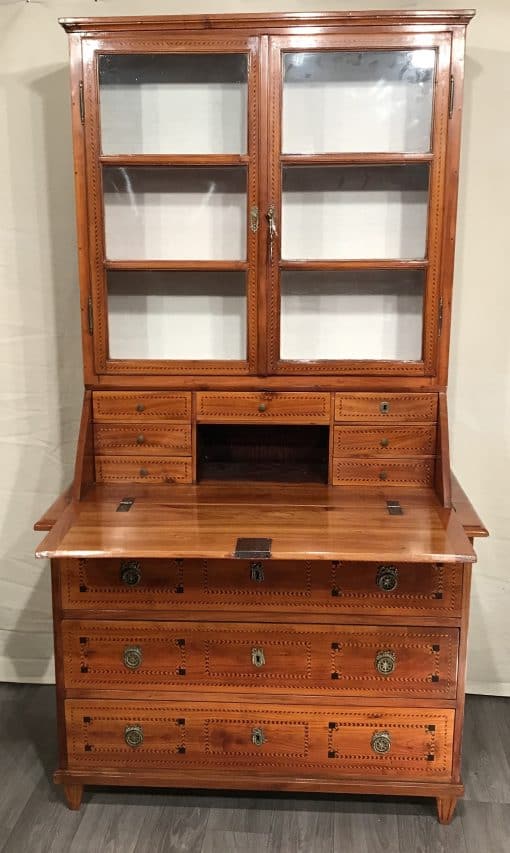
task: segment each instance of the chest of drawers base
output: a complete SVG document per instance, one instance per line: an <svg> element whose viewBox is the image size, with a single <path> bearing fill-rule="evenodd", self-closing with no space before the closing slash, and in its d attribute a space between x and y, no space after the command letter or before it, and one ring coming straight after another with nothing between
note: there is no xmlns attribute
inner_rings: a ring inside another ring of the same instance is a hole
<svg viewBox="0 0 510 853"><path fill-rule="evenodd" d="M69 808L79 808L85 785L110 785L381 794L436 797L440 821L448 822L463 788L460 778L460 743L463 719L466 630L465 613L470 581L470 564L346 564L323 561L141 560L133 559L53 559L52 564L60 755L55 781L63 785ZM293 597L290 578L313 578L304 597ZM268 608L271 622L253 615Z"/></svg>

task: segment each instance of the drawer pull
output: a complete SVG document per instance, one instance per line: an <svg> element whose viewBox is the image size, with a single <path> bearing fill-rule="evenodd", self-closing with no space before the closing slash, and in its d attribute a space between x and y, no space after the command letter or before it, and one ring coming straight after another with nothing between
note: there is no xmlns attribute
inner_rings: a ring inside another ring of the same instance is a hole
<svg viewBox="0 0 510 853"><path fill-rule="evenodd" d="M371 739L371 746L374 752L378 754L385 754L389 752L391 748L391 739L390 735L386 730L381 732L375 732Z"/></svg>
<svg viewBox="0 0 510 853"><path fill-rule="evenodd" d="M264 666L266 662L264 653L262 648L253 648L251 654L252 662L255 667L259 668Z"/></svg>
<svg viewBox="0 0 510 853"><path fill-rule="evenodd" d="M383 470L379 472L379 479L383 480L383 481L387 480L388 476L388 475L387 471Z"/></svg>
<svg viewBox="0 0 510 853"><path fill-rule="evenodd" d="M396 566L392 565L380 565L376 578L376 583L379 588L380 589L385 592L390 592L395 590L398 585L398 571Z"/></svg>
<svg viewBox="0 0 510 853"><path fill-rule="evenodd" d="M260 562L251 562L250 565L250 574L251 580L257 583L260 583L264 581L264 575L263 564Z"/></svg>
<svg viewBox="0 0 510 853"><path fill-rule="evenodd" d="M141 445L144 444L145 440L145 438L143 434L139 434L136 438L136 443L137 445Z"/></svg>
<svg viewBox="0 0 510 853"><path fill-rule="evenodd" d="M381 446L384 447L388 447L390 443L388 438L387 437L383 437L380 442Z"/></svg>
<svg viewBox="0 0 510 853"><path fill-rule="evenodd" d="M265 403L260 403L258 406L258 411L263 413L264 412L265 412L267 407Z"/></svg>
<svg viewBox="0 0 510 853"><path fill-rule="evenodd" d="M128 586L135 586L139 584L141 580L141 569L139 561L122 561L120 568L120 575L122 583Z"/></svg>
<svg viewBox="0 0 510 853"><path fill-rule="evenodd" d="M131 647L125 647L123 654L123 661L126 668L133 670L137 669L141 665L142 661L142 652L141 648L137 646Z"/></svg>
<svg viewBox="0 0 510 853"><path fill-rule="evenodd" d="M138 403L136 406L136 411L140 413L144 412L145 408L145 405L142 403Z"/></svg>
<svg viewBox="0 0 510 853"><path fill-rule="evenodd" d="M149 476L149 471L145 468L141 468L139 472L140 476L143 478L145 478Z"/></svg>
<svg viewBox="0 0 510 853"><path fill-rule="evenodd" d="M380 411L383 415L389 413L390 409L390 403L386 401L382 401L379 406Z"/></svg>
<svg viewBox="0 0 510 853"><path fill-rule="evenodd" d="M385 650L377 653L375 660L375 667L378 673L384 676L387 676L393 673L396 667L396 654L390 650Z"/></svg>
<svg viewBox="0 0 510 853"><path fill-rule="evenodd" d="M139 724L125 726L124 738L127 745L132 748L136 748L142 744L144 740L144 736L142 728Z"/></svg>
<svg viewBox="0 0 510 853"><path fill-rule="evenodd" d="M253 744L258 747L262 746L266 742L266 738L262 728L253 728L251 735L251 739Z"/></svg>

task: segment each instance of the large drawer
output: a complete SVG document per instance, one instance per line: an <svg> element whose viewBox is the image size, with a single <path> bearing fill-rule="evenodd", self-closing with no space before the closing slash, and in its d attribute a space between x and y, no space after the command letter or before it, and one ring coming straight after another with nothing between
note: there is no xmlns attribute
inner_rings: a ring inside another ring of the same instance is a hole
<svg viewBox="0 0 510 853"><path fill-rule="evenodd" d="M67 700L65 704L69 769L154 769L183 770L182 785L186 784L185 769L238 770L268 772L289 771L293 776L380 778L419 781L451 779L454 711L449 709L366 707L360 709L321 706L321 711L289 705L167 702L80 700Z"/></svg>
<svg viewBox="0 0 510 853"><path fill-rule="evenodd" d="M458 629L357 626L308 626L241 623L89 621L64 620L62 624L65 687L79 689L119 689L138 693L156 688L163 690L195 689L206 690L296 691L350 696L435 698L454 699L456 694Z"/></svg>
<svg viewBox="0 0 510 853"><path fill-rule="evenodd" d="M100 421L119 421L132 420L144 422L168 420L173 421L189 421L191 417L191 392L150 392L146 391L132 392L95 392L93 394L93 411L94 419Z"/></svg>
<svg viewBox="0 0 510 853"><path fill-rule="evenodd" d="M191 426L183 423L156 423L138 424L94 423L94 439L96 454L118 455L118 454L162 456L190 456L192 451Z"/></svg>
<svg viewBox="0 0 510 853"><path fill-rule="evenodd" d="M391 564L318 561L242 560L227 559L209 560L138 559L125 560L100 558L96 559L65 559L60 562L62 577L62 604L65 609L96 612L100 609L131 612L149 607L152 611L185 610L213 610L260 611L261 607L270 612L283 611L325 613L366 613L378 615L457 616L461 613L462 568L461 564Z"/></svg>
<svg viewBox="0 0 510 853"><path fill-rule="evenodd" d="M437 395L430 393L377 393L373 392L361 393L342 393L335 394L335 420L342 422L380 422L389 423L401 421L406 422L432 421L436 420L437 404Z"/></svg>
<svg viewBox="0 0 510 853"><path fill-rule="evenodd" d="M432 485L434 473L434 462L433 458L409 459L356 459L334 458L332 469L332 479L333 485L380 486L408 486L423 487Z"/></svg>
<svg viewBox="0 0 510 853"><path fill-rule="evenodd" d="M378 457L383 460L387 458L433 456L435 452L435 425L390 425L382 425L366 426L359 425L353 426L343 425L334 427L334 438L333 453L335 457Z"/></svg>
<svg viewBox="0 0 510 853"><path fill-rule="evenodd" d="M124 482L143 483L159 483L163 484L182 483L188 484L192 482L193 476L192 459L188 457L122 456L97 456L95 460L96 476L97 482L110 483Z"/></svg>
<svg viewBox="0 0 510 853"><path fill-rule="evenodd" d="M196 413L197 421L206 422L232 422L245 423L267 421L286 423L329 423L330 415L330 393L276 392L196 392Z"/></svg>

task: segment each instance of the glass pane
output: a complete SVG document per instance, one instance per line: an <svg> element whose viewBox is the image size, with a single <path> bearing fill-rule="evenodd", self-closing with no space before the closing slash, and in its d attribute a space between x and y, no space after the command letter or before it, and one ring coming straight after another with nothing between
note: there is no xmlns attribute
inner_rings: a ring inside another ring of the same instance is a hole
<svg viewBox="0 0 510 853"><path fill-rule="evenodd" d="M245 274L241 272L151 271L109 271L108 280L109 354L113 359L247 359L246 331L246 291Z"/></svg>
<svg viewBox="0 0 510 853"><path fill-rule="evenodd" d="M247 146L247 57L242 54L187 54L101 55L99 61L101 136L103 154L226 154L245 153Z"/></svg>
<svg viewBox="0 0 510 853"><path fill-rule="evenodd" d="M246 173L244 167L228 168L190 168L106 167L103 173L106 253L109 260L120 259L244 260L246 256Z"/></svg>
<svg viewBox="0 0 510 853"><path fill-rule="evenodd" d="M429 48L403 51L343 51L290 53L284 55L282 150L287 153L362 152L427 152L430 148L435 61L435 51Z"/></svg>
<svg viewBox="0 0 510 853"><path fill-rule="evenodd" d="M413 165L409 166L335 167L286 167L283 174L282 223L282 257L288 259L419 259L425 258L428 197L428 165Z"/></svg>
<svg viewBox="0 0 510 853"><path fill-rule="evenodd" d="M281 358L291 360L350 359L420 360L422 356L422 330L425 275L423 271L348 270L331 272L317 271L284 271L281 280Z"/></svg>

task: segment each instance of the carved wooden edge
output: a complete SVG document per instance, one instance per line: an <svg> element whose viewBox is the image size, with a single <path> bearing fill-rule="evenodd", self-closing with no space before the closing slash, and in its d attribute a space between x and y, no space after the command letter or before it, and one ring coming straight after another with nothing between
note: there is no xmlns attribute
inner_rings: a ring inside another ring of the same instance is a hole
<svg viewBox="0 0 510 853"><path fill-rule="evenodd" d="M452 494L452 502L453 508L468 537L477 538L484 538L490 535L488 530L474 508L453 472L451 472Z"/></svg>
<svg viewBox="0 0 510 853"><path fill-rule="evenodd" d="M98 32L116 30L140 30L164 27L175 29L203 29L251 27L261 25L269 29L273 27L300 25L327 27L350 24L354 25L375 26L394 24L440 24L468 25L477 12L472 9L455 9L434 11L418 10L406 11L384 10L370 11L366 10L337 12L314 12L270 14L256 13L235 15L229 14L198 15L146 16L142 18L133 16L105 17L63 17L58 19L59 23L68 33L77 32Z"/></svg>
<svg viewBox="0 0 510 853"><path fill-rule="evenodd" d="M438 397L437 436L435 469L434 476L434 484L435 490L442 504L446 508L452 508L450 460L448 418L446 392L440 391Z"/></svg>
<svg viewBox="0 0 510 853"><path fill-rule="evenodd" d="M59 496L35 523L33 529L36 531L50 531L71 501L72 499L72 484L70 484Z"/></svg>
<svg viewBox="0 0 510 853"><path fill-rule="evenodd" d="M93 428L92 393L90 390L86 390L84 394L74 473L74 477L72 485L72 496L73 500L81 500L85 490L95 482L95 474Z"/></svg>

